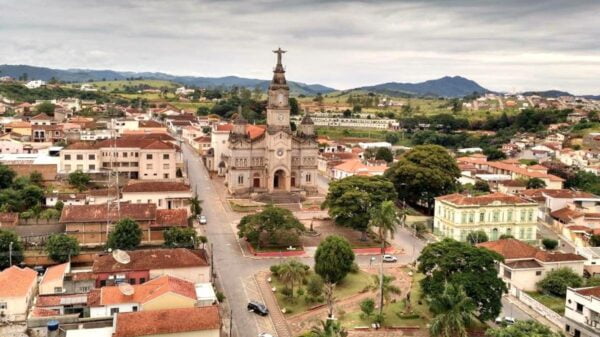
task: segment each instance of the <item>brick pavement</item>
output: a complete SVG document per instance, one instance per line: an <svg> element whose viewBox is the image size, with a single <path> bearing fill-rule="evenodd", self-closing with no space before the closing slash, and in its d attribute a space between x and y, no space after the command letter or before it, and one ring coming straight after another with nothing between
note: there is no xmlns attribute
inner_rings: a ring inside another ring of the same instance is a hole
<svg viewBox="0 0 600 337"><path fill-rule="evenodd" d="M279 337L291 337L293 336L288 326L284 315L279 307L275 297L272 293L271 286L267 281L268 276L270 272L263 271L255 274L255 279L258 285L260 291L266 303L265 304L269 309L270 316L278 336Z"/></svg>

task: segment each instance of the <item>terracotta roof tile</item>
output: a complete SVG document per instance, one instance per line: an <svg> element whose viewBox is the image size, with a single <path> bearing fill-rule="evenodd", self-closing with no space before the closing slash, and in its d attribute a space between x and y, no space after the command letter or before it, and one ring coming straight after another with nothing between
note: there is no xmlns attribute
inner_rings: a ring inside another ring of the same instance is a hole
<svg viewBox="0 0 600 337"><path fill-rule="evenodd" d="M69 269L70 265L67 261L67 263L65 263L53 266L47 269L46 270L42 279L40 283L40 285L57 280L62 280L70 268Z"/></svg>
<svg viewBox="0 0 600 337"><path fill-rule="evenodd" d="M37 279L37 272L29 268L20 268L16 266L12 266L0 272L0 298L11 297L19 297L26 296L30 289L36 285Z"/></svg>
<svg viewBox="0 0 600 337"><path fill-rule="evenodd" d="M208 266L207 260L198 254L188 249L180 248L174 249L160 249L142 250L128 251L131 261L129 264L122 264L115 261L112 254L100 255L95 259L92 269L94 273L113 272L117 272L131 270L145 270L171 268L180 268Z"/></svg>
<svg viewBox="0 0 600 337"><path fill-rule="evenodd" d="M112 221L117 221L123 218L130 218L137 221L147 221L156 219L156 204L138 204L120 203L120 213L115 206L110 209L110 214L107 214L107 204L89 205L68 205L64 207L61 214L60 223L102 222L106 222L108 218Z"/></svg>
<svg viewBox="0 0 600 337"><path fill-rule="evenodd" d="M60 314L59 310L42 308L35 306L31 312L31 316L34 317L47 317L60 316Z"/></svg>
<svg viewBox="0 0 600 337"><path fill-rule="evenodd" d="M30 120L52 120L52 117L51 117L44 113L40 113L30 118Z"/></svg>
<svg viewBox="0 0 600 337"><path fill-rule="evenodd" d="M233 129L233 125L229 123L227 124L220 124L216 126L216 131L232 131Z"/></svg>
<svg viewBox="0 0 600 337"><path fill-rule="evenodd" d="M550 215L554 218L558 219L562 222L564 223L568 223L575 219L576 219L581 217L585 215L583 213L579 211L574 209L570 209L569 207L565 207L558 210L551 212Z"/></svg>
<svg viewBox="0 0 600 337"><path fill-rule="evenodd" d="M503 256L506 260L523 259L534 259L542 262L577 261L585 260L585 258L579 255L570 253L562 253L558 252L554 253L540 250L528 244L516 239L506 239L502 240L491 241L478 244L477 246L485 248L496 252Z"/></svg>
<svg viewBox="0 0 600 337"><path fill-rule="evenodd" d="M253 125L249 124L251 125L246 125L246 133L249 135L250 139L255 139L261 136L265 133L266 127L267 126L261 125Z"/></svg>
<svg viewBox="0 0 600 337"><path fill-rule="evenodd" d="M575 290L576 293L586 296L591 296L595 297L600 298L600 286L595 286L597 287L584 288L580 288Z"/></svg>
<svg viewBox="0 0 600 337"><path fill-rule="evenodd" d="M151 335L165 335L178 333L208 330L219 330L221 326L221 320L217 306L210 306L208 307L202 307L159 310L145 311L126 313L119 313L116 318L116 325L113 337L135 337Z"/></svg>
<svg viewBox="0 0 600 337"><path fill-rule="evenodd" d="M165 275L142 284L136 285L132 285L134 291L132 295L124 295L119 288L119 286L107 286L101 288L99 305L104 306L125 303L138 303L142 304L154 299L167 293L174 293L196 301L196 296L195 287L193 283L174 277Z"/></svg>
<svg viewBox="0 0 600 337"><path fill-rule="evenodd" d="M186 209L158 209L157 212L156 223L151 225L151 227L188 227L188 214Z"/></svg>
<svg viewBox="0 0 600 337"><path fill-rule="evenodd" d="M181 182L163 181L131 181L130 183L123 187L122 191L126 193L135 193L158 192L190 192L190 185Z"/></svg>
<svg viewBox="0 0 600 337"><path fill-rule="evenodd" d="M88 294L62 294L60 295L41 295L36 298L35 305L39 307L51 307L60 306L66 304L71 304L75 303L86 304L88 300Z"/></svg>
<svg viewBox="0 0 600 337"><path fill-rule="evenodd" d="M155 128L164 127L162 124L156 121L150 120L146 120L148 121L139 121L139 127L142 128Z"/></svg>
<svg viewBox="0 0 600 337"><path fill-rule="evenodd" d="M463 194L458 193L437 197L436 200L440 200L448 202L457 205L487 205L491 204L495 202L499 202L503 204L528 204L532 202L517 196L498 192L484 195L475 196L471 196Z"/></svg>
<svg viewBox="0 0 600 337"><path fill-rule="evenodd" d="M523 269L538 268L542 268L542 265L533 259L529 260L519 260L508 262L505 263L506 266L512 269Z"/></svg>

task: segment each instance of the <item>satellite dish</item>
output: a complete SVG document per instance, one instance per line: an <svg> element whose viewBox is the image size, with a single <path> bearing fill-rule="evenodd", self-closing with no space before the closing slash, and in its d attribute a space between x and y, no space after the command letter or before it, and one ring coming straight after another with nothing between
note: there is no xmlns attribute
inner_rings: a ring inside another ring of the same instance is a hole
<svg viewBox="0 0 600 337"><path fill-rule="evenodd" d="M119 249L115 249L112 253L113 258L119 263L122 264L126 264L130 263L131 259L128 253L124 251Z"/></svg>
<svg viewBox="0 0 600 337"><path fill-rule="evenodd" d="M133 286L128 283L120 283L118 286L119 291L123 294L127 296L130 296L134 294L135 290Z"/></svg>

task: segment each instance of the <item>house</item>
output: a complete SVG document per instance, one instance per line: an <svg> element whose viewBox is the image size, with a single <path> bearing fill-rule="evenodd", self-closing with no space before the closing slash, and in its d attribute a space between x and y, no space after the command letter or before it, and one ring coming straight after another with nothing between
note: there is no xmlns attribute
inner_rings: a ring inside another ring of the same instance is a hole
<svg viewBox="0 0 600 337"><path fill-rule="evenodd" d="M576 247L576 253L586 258L586 262L584 264L584 269L590 276L600 275L600 247Z"/></svg>
<svg viewBox="0 0 600 337"><path fill-rule="evenodd" d="M132 181L122 188L122 197L120 201L132 203L152 203L156 204L158 209L186 209L189 213L190 207L189 201L192 197L191 186L181 182L169 181Z"/></svg>
<svg viewBox="0 0 600 337"><path fill-rule="evenodd" d="M98 296L94 296L97 300L90 304L90 317L106 317L113 316L118 313L128 312L182 308L192 308L196 306L197 302L196 289L193 283L171 276L165 275L148 281L142 284L106 286L93 291L99 292Z"/></svg>
<svg viewBox="0 0 600 337"><path fill-rule="evenodd" d="M133 204L125 203L118 204L68 205L63 208L59 223L66 225L66 234L76 238L81 246L96 246L105 244L108 236L115 223L124 218L130 218L138 223L143 233L142 242L147 244L154 243L162 243L164 239L163 234L166 229L174 227L188 227L188 221L187 211L183 209L165 209L157 210L156 204L150 203Z"/></svg>
<svg viewBox="0 0 600 337"><path fill-rule="evenodd" d="M149 280L165 275L168 275L194 283L205 283L211 281L210 268L205 250L193 250L181 248L174 249L154 249L129 251L126 255L129 257L125 260L118 257L120 253L104 254L98 256L95 260L92 267L92 271L96 277L96 287L103 287L107 285L113 285L122 282L127 282L131 284L142 284Z"/></svg>
<svg viewBox="0 0 600 337"><path fill-rule="evenodd" d="M574 124L580 123L582 120L587 119L587 113L586 113L582 111L577 111L568 114L567 119L568 122Z"/></svg>
<svg viewBox="0 0 600 337"><path fill-rule="evenodd" d="M504 262L501 262L499 268L499 276L507 285L509 289L509 293L514 294L518 291L534 291L537 289L536 284L544 278L548 272L561 268L570 268L578 275L583 275L585 258L579 255L571 253L552 252L544 251L516 239L504 239L502 240L484 242L477 245L495 252L504 257Z"/></svg>
<svg viewBox="0 0 600 337"><path fill-rule="evenodd" d="M600 287L573 288L569 287L567 290L564 315L565 319L565 330L568 335L580 337L596 337L600 335Z"/></svg>
<svg viewBox="0 0 600 337"><path fill-rule="evenodd" d="M521 240L532 241L536 239L537 226L535 215L537 208L537 203L517 196L497 192L489 194L476 196L456 193L435 198L434 231L437 235L452 238L459 241L465 241L469 232L478 231L484 231L491 240L496 240L502 235L511 235Z"/></svg>
<svg viewBox="0 0 600 337"><path fill-rule="evenodd" d="M84 293L70 294L66 294L41 295L36 297L30 314L30 318L48 317L52 317L66 315L78 315L75 317L85 317L89 316L88 301L88 294Z"/></svg>
<svg viewBox="0 0 600 337"><path fill-rule="evenodd" d="M46 85L46 82L42 80L34 80L26 83L25 86L29 89L36 89Z"/></svg>
<svg viewBox="0 0 600 337"><path fill-rule="evenodd" d="M26 319L28 309L35 295L37 288L37 272L27 267L23 268L12 266L0 272L0 315L9 321L21 321Z"/></svg>
<svg viewBox="0 0 600 337"><path fill-rule="evenodd" d="M218 307L214 306L209 307L170 309L122 313L118 314L115 319L115 329L112 337L186 337L191 336L214 337L220 337L221 325L221 320Z"/></svg>
<svg viewBox="0 0 600 337"><path fill-rule="evenodd" d="M54 192L45 196L45 205L51 207L55 207L58 201L63 202L63 205L82 205L86 204L87 198L86 193L62 193Z"/></svg>
<svg viewBox="0 0 600 337"><path fill-rule="evenodd" d="M361 160L355 159L351 160L348 160L337 165L332 168L332 179L342 179L351 176L357 175L370 176L383 175L387 169L387 165L377 165L373 166L364 164Z"/></svg>
<svg viewBox="0 0 600 337"><path fill-rule="evenodd" d="M211 137L209 136L201 136L196 138L195 138L190 141L190 145L200 153L200 155L204 156L210 148L211 144Z"/></svg>
<svg viewBox="0 0 600 337"><path fill-rule="evenodd" d="M70 272L70 263L66 262L68 263L64 263L50 267L46 270L39 284L39 294L42 295L57 294L61 294L65 292L64 281L66 274Z"/></svg>
<svg viewBox="0 0 600 337"><path fill-rule="evenodd" d="M342 164L346 161L351 160L358 160L358 156L354 153L350 152L324 152L320 153L317 159L317 168L319 172L329 178L334 177L333 168L336 166Z"/></svg>

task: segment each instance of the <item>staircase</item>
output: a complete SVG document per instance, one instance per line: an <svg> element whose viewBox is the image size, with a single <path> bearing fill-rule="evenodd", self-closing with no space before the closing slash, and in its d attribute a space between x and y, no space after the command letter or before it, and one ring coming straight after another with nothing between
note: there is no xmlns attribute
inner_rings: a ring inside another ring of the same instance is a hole
<svg viewBox="0 0 600 337"><path fill-rule="evenodd" d="M304 198L299 194L291 192L275 192L269 193L259 195L255 200L266 203L279 204L297 204L303 201Z"/></svg>

